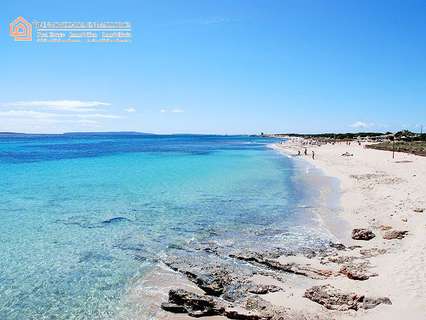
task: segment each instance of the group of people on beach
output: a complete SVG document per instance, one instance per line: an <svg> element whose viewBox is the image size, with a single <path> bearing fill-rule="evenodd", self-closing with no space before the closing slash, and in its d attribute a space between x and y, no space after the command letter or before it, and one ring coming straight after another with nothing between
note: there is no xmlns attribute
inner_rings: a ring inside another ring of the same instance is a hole
<svg viewBox="0 0 426 320"><path fill-rule="evenodd" d="M304 148L304 155L306 156L308 155L308 151L307 148ZM312 152L312 159L315 159L315 153L313 149ZM301 156L301 152L299 149L298 154L298 156Z"/></svg>

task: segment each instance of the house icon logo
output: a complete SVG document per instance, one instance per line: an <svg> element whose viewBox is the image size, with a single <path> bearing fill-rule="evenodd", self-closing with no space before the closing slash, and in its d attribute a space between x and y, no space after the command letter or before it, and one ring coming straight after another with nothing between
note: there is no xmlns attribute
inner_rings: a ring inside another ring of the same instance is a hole
<svg viewBox="0 0 426 320"><path fill-rule="evenodd" d="M9 27L10 35L10 36L14 38L15 41L32 41L32 25L22 17L20 16L12 22L11 22Z"/></svg>

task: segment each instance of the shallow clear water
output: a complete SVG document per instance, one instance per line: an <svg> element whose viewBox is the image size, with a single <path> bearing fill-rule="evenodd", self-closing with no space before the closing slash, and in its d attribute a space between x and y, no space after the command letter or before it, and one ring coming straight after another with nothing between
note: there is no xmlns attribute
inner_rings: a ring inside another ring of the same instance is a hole
<svg viewBox="0 0 426 320"><path fill-rule="evenodd" d="M119 308L121 296L126 290L130 280L142 275L156 257L169 247L197 239L207 238L213 235L225 238L240 237L242 243L256 243L256 236L272 226L276 230L273 241L296 245L318 240L305 231L315 229L315 221L300 209L306 198L302 187L295 182L293 161L266 147L273 140L242 136L163 136L105 135L0 137L0 244L0 319L113 319Z"/></svg>

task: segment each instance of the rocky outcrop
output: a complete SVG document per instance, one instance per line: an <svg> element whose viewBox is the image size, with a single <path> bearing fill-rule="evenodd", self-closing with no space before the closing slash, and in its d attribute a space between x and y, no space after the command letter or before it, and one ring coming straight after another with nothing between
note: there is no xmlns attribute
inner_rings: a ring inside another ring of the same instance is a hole
<svg viewBox="0 0 426 320"><path fill-rule="evenodd" d="M209 296L196 294L183 289L169 290L169 301L161 304L161 308L166 311L174 313L185 313L193 317L199 317L221 315L231 319L251 320L290 319L287 317L284 318L285 312L274 307L268 302L257 297L250 297L242 301L238 306L232 305L218 298Z"/></svg>
<svg viewBox="0 0 426 320"><path fill-rule="evenodd" d="M216 263L209 261L205 261L199 256L188 256L181 257L169 256L162 261L173 270L183 274L209 295L218 297L221 296L230 301L234 301L244 295L253 284L248 281L249 278L253 273L241 268L223 263Z"/></svg>
<svg viewBox="0 0 426 320"><path fill-rule="evenodd" d="M359 280L361 281L366 280L373 276L377 276L378 275L374 273L370 273L367 269L367 263L349 263L351 264L347 264L343 265L339 271L342 274L353 280Z"/></svg>
<svg viewBox="0 0 426 320"><path fill-rule="evenodd" d="M334 255L325 258L321 260L323 264L324 263L330 263L328 262L339 264L344 264L351 263L355 260L360 258L352 256L342 256Z"/></svg>
<svg viewBox="0 0 426 320"><path fill-rule="evenodd" d="M167 302L163 302L161 305L161 308L166 311L173 313L186 313L190 312L185 308L185 306L172 303Z"/></svg>
<svg viewBox="0 0 426 320"><path fill-rule="evenodd" d="M352 239L357 240L362 240L367 241L372 239L376 236L375 235L371 230L363 228L357 228L352 230Z"/></svg>
<svg viewBox="0 0 426 320"><path fill-rule="evenodd" d="M333 272L330 270L322 269L318 269L311 267L307 265L303 265L295 263L287 263L283 264L276 260L266 258L258 253L255 252L251 253L245 253L231 254L230 257L241 260L245 261L259 264L273 270L278 271L286 272L304 276L314 279L324 279L329 277L333 275Z"/></svg>
<svg viewBox="0 0 426 320"><path fill-rule="evenodd" d="M248 292L256 294L264 294L281 291L283 289L279 287L274 285L255 284L254 283L250 285L248 289Z"/></svg>
<svg viewBox="0 0 426 320"><path fill-rule="evenodd" d="M392 304L389 298L383 297L375 298L371 297L367 297L352 292L346 293L330 285L324 285L320 286L315 286L305 291L304 297L322 305L328 309L342 311L364 309L370 309L375 307L381 304Z"/></svg>
<svg viewBox="0 0 426 320"><path fill-rule="evenodd" d="M384 254L386 253L386 249L380 248L373 248L369 249L362 249L360 250L360 254L366 258L368 258Z"/></svg>
<svg viewBox="0 0 426 320"><path fill-rule="evenodd" d="M396 239L403 239L408 233L408 231L394 230L388 230L390 231L386 231L383 236L383 239L389 240Z"/></svg>
<svg viewBox="0 0 426 320"><path fill-rule="evenodd" d="M329 247L332 248L333 248L340 251L346 250L347 248L346 246L340 243L329 242Z"/></svg>
<svg viewBox="0 0 426 320"><path fill-rule="evenodd" d="M369 271L369 264L367 258L384 253L384 249L373 248L360 250L360 255L356 256L350 251L361 248L359 246L347 247L341 244L330 244L318 250L308 249L297 252L282 249L254 250L230 249L210 241L197 246L194 251L185 247L174 249L175 255L169 255L161 260L170 268L184 275L206 293L198 294L181 289L170 290L168 302L161 304L162 309L174 313L184 313L194 317L220 315L232 319L262 320L309 319L310 315L303 313L309 318L299 318L300 314L289 309L280 308L262 299L260 295L276 292L283 289L279 286L254 283L253 275L269 276L281 282L285 281L287 272L317 280L323 280L333 276L343 275L353 280L363 281L377 275ZM384 297L380 298L368 297L350 292L344 292L330 285L313 286L305 292L303 296L332 310L348 310L369 309L381 304L391 304L390 300ZM354 229L353 236L358 239L365 240L375 237L374 233L367 229ZM319 266L312 267L309 260L315 258L320 262ZM341 268L332 270L320 267L333 262L333 268ZM297 255L296 259L288 257Z"/></svg>
<svg viewBox="0 0 426 320"><path fill-rule="evenodd" d="M179 313L187 313L191 316L196 317L220 315L224 314L225 310L225 305L220 301L211 297L192 293L183 289L173 289L169 291L169 299L168 303L163 303L161 306L162 309L170 312Z"/></svg>

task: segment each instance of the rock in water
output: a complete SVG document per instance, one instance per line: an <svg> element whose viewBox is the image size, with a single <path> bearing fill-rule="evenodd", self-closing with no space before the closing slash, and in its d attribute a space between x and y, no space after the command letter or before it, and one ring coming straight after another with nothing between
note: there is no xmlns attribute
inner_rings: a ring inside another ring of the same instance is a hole
<svg viewBox="0 0 426 320"><path fill-rule="evenodd" d="M127 218L123 217L118 216L120 217L115 217L102 221L103 224L111 224L120 222L124 222L131 221Z"/></svg>
<svg viewBox="0 0 426 320"><path fill-rule="evenodd" d="M396 239L403 239L406 235L409 232L407 231L393 230L389 230L388 232L387 230L383 236L383 238L387 240Z"/></svg>
<svg viewBox="0 0 426 320"><path fill-rule="evenodd" d="M309 299L322 305L328 309L342 311L364 309L370 309L375 307L380 304L391 304L390 298L382 297L377 298L367 297L352 292L346 293L332 286L327 284L328 285L315 286L311 288L306 290L304 296Z"/></svg>
<svg viewBox="0 0 426 320"><path fill-rule="evenodd" d="M372 239L376 236L375 235L371 230L363 228L357 228L352 230L352 239L357 240L363 240L367 241Z"/></svg>

